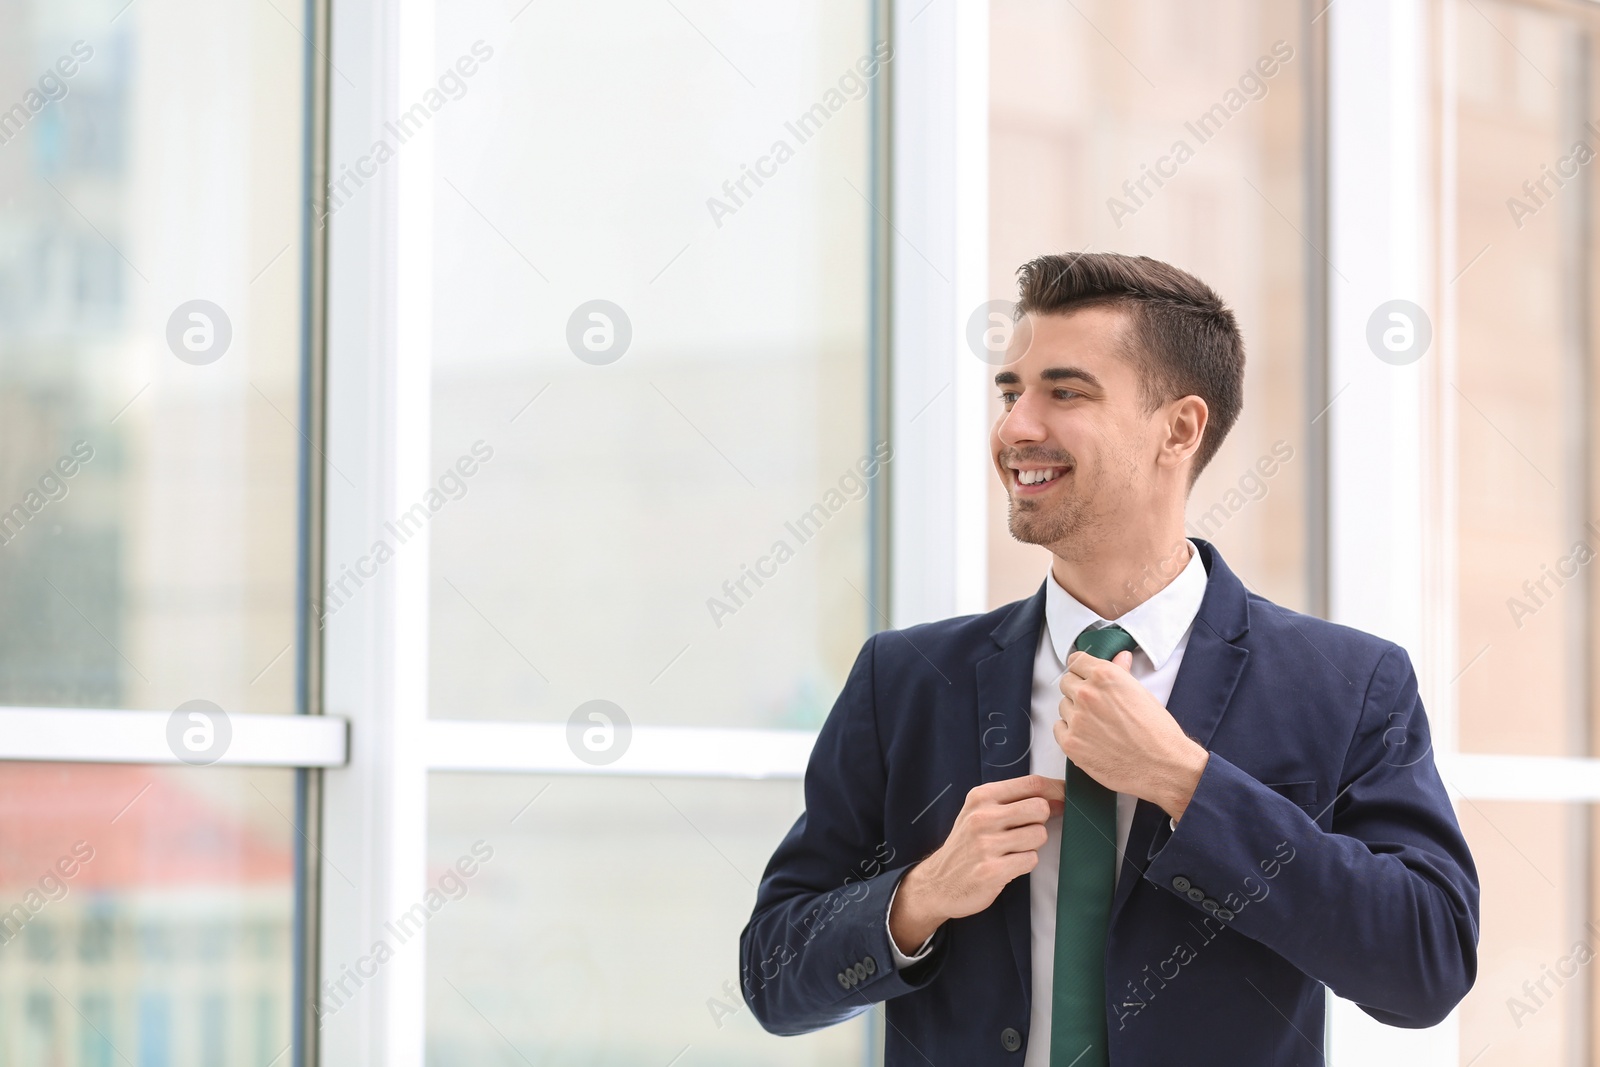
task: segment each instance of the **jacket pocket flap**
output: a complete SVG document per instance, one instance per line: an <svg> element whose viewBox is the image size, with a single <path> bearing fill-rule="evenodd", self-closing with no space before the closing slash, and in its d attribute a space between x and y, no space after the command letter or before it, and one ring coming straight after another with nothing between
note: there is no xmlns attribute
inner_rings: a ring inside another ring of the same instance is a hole
<svg viewBox="0 0 1600 1067"><path fill-rule="evenodd" d="M1314 811L1317 805L1317 782L1313 780L1276 783L1263 783L1264 785L1302 807Z"/></svg>

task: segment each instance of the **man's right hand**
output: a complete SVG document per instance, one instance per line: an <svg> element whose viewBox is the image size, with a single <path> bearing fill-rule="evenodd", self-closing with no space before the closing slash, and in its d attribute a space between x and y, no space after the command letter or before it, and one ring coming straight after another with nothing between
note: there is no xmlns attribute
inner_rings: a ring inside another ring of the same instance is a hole
<svg viewBox="0 0 1600 1067"><path fill-rule="evenodd" d="M945 844L908 870L899 884L889 919L890 933L901 952L911 956L945 920L972 915L990 906L1008 882L1033 870L1038 861L1037 850L1048 838L1044 822L1064 809L1064 779L1030 775L981 784L969 791Z"/></svg>

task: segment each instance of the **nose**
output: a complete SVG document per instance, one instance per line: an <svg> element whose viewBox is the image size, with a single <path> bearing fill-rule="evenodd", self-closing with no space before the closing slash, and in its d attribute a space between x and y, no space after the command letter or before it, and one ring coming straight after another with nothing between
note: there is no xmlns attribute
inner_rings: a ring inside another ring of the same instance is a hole
<svg viewBox="0 0 1600 1067"><path fill-rule="evenodd" d="M1014 447L1020 444L1042 441L1046 433L1043 423L1032 410L1033 405L1028 394L1024 393L1016 398L1008 412L1003 412L997 426L997 436L1004 445Z"/></svg>

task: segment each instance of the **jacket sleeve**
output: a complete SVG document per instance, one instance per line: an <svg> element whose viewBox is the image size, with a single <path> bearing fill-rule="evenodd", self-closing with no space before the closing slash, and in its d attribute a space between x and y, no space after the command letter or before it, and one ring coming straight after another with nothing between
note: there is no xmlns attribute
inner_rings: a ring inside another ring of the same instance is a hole
<svg viewBox="0 0 1600 1067"><path fill-rule="evenodd" d="M886 838L883 817L887 776L877 729L874 699L874 666L877 634L864 644L811 752L804 779L805 809L777 847L763 874L752 915L739 938L743 995L756 1018L769 1033L791 1035L809 1032L846 1020L876 1003L929 984L943 966L946 933L943 926L933 937L928 957L897 971L886 921L891 894L916 858L900 855Z"/></svg>
<svg viewBox="0 0 1600 1067"><path fill-rule="evenodd" d="M1480 893L1475 867L1432 757L1428 725L1409 656L1393 645L1375 666L1333 798L1331 830L1322 830L1311 813L1213 752L1189 806L1173 831L1162 819L1145 877L1204 913L1207 925L1229 927L1266 946L1382 1023L1413 1028L1435 1025L1447 1015L1475 983Z"/></svg>

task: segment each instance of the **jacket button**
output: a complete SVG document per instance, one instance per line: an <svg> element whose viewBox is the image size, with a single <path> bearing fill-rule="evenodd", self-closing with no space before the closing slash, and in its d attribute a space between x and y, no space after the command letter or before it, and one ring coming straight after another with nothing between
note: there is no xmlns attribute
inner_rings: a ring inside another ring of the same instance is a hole
<svg viewBox="0 0 1600 1067"><path fill-rule="evenodd" d="M1184 876L1180 875L1173 878L1171 883L1174 890L1180 893L1187 893L1191 885L1191 881Z"/></svg>
<svg viewBox="0 0 1600 1067"><path fill-rule="evenodd" d="M1191 885L1185 894L1192 902L1199 903L1206 899L1204 891L1198 887Z"/></svg>
<svg viewBox="0 0 1600 1067"><path fill-rule="evenodd" d="M869 955L863 959L867 975L871 975L875 973L877 966L874 958Z"/></svg>
<svg viewBox="0 0 1600 1067"><path fill-rule="evenodd" d="M1014 1028L1008 1027L1001 1032L1001 1043L1003 1048L1007 1051L1017 1051L1021 1046L1021 1036L1018 1030Z"/></svg>
<svg viewBox="0 0 1600 1067"><path fill-rule="evenodd" d="M836 975L836 979L843 989L849 990L850 984L843 972L841 972Z"/></svg>
<svg viewBox="0 0 1600 1067"><path fill-rule="evenodd" d="M858 962L853 965L852 971L857 981L864 980L867 976L867 971L863 962Z"/></svg>
<svg viewBox="0 0 1600 1067"><path fill-rule="evenodd" d="M1218 908L1215 913L1216 917L1224 921L1230 921L1235 918L1235 914L1232 910L1225 908Z"/></svg>

